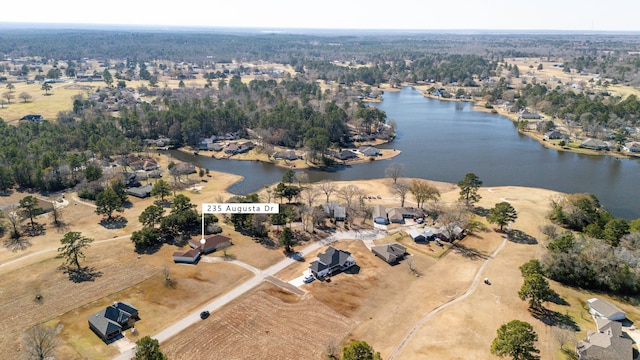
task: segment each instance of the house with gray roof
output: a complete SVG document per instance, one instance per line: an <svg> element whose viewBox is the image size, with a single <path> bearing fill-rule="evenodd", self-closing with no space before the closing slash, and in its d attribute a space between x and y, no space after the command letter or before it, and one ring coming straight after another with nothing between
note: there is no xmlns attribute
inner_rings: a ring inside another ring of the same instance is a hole
<svg viewBox="0 0 640 360"><path fill-rule="evenodd" d="M633 355L632 340L622 334L622 323L604 318L596 318L596 323L597 331L588 331L586 339L579 341L576 347L576 351L580 360L633 360Z"/></svg>
<svg viewBox="0 0 640 360"><path fill-rule="evenodd" d="M595 150L607 150L611 147L610 146L607 142L597 139L590 138L585 140L580 144L581 149L582 148L583 148Z"/></svg>
<svg viewBox="0 0 640 360"><path fill-rule="evenodd" d="M387 215L386 209L384 206L380 205L375 205L372 210L372 214L373 220L375 224L386 225L390 224Z"/></svg>
<svg viewBox="0 0 640 360"><path fill-rule="evenodd" d="M322 205L323 210L326 216L333 217L335 221L345 221L346 219L346 208L334 202L329 202L329 203Z"/></svg>
<svg viewBox="0 0 640 360"><path fill-rule="evenodd" d="M596 318L603 318L616 321L620 321L626 319L626 313L611 303L601 299L595 298L587 300L589 308L589 312Z"/></svg>
<svg viewBox="0 0 640 360"><path fill-rule="evenodd" d="M325 252L318 255L318 259L311 262L309 268L311 272L315 277L320 278L333 275L338 272L343 271L355 265L357 261L352 257L350 252L337 249L331 246L329 246Z"/></svg>
<svg viewBox="0 0 640 360"><path fill-rule="evenodd" d="M143 186L127 188L125 191L127 194L140 198L144 198L149 197L152 191L153 187L152 185L145 185Z"/></svg>
<svg viewBox="0 0 640 360"><path fill-rule="evenodd" d="M364 146L359 148L359 152L365 156L370 157L380 156L381 154L380 150L372 146Z"/></svg>
<svg viewBox="0 0 640 360"><path fill-rule="evenodd" d="M292 150L289 150L285 151L276 152L271 156L275 159L287 160L291 161L298 160L300 157Z"/></svg>
<svg viewBox="0 0 640 360"><path fill-rule="evenodd" d="M111 340L119 335L123 329L129 328L139 317L138 310L130 304L125 302L115 302L114 304L107 307L92 315L87 319L91 330L93 331L106 342Z"/></svg>
<svg viewBox="0 0 640 360"><path fill-rule="evenodd" d="M406 253L406 247L398 243L389 243L391 244L386 244L372 247L371 250L373 254L379 257L385 261L390 264L394 264L401 260L405 257Z"/></svg>
<svg viewBox="0 0 640 360"><path fill-rule="evenodd" d="M640 153L640 142L628 142L624 145L623 150L625 151L635 153Z"/></svg>
<svg viewBox="0 0 640 360"><path fill-rule="evenodd" d="M545 133L544 136L545 139L552 139L550 140L557 139L561 139L565 138L565 135L562 133L556 130L552 130Z"/></svg>

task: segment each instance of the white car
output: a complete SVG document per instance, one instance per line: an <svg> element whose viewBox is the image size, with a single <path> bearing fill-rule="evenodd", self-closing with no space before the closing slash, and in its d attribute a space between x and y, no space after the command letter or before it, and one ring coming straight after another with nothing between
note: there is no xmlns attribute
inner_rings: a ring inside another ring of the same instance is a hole
<svg viewBox="0 0 640 360"><path fill-rule="evenodd" d="M314 281L315 279L315 277L311 274L307 276L303 279L304 283L310 283Z"/></svg>

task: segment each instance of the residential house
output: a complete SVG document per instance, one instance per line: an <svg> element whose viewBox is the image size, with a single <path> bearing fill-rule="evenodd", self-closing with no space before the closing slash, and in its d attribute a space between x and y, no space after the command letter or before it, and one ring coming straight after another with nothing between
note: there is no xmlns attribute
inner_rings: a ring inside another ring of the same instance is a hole
<svg viewBox="0 0 640 360"><path fill-rule="evenodd" d="M338 153L335 154L335 157L339 159L344 161L356 158L358 157L357 154L350 150L343 150Z"/></svg>
<svg viewBox="0 0 640 360"><path fill-rule="evenodd" d="M113 304L92 315L87 319L91 330L92 330L106 342L118 336L122 330L130 327L135 321L139 319L139 314L137 309L130 304L123 302L116 302Z"/></svg>
<svg viewBox="0 0 640 360"><path fill-rule="evenodd" d="M360 153L367 157L371 157L380 156L381 154L380 150L374 147L370 146L366 146L364 147L360 147L359 150Z"/></svg>
<svg viewBox="0 0 640 360"><path fill-rule="evenodd" d="M372 216L373 214L373 220L375 224L386 225L390 224L389 223L386 210L384 206L378 205L377 205L373 207Z"/></svg>
<svg viewBox="0 0 640 360"><path fill-rule="evenodd" d="M228 154L236 154L238 153L240 148L238 144L234 143L230 143L224 148L224 152Z"/></svg>
<svg viewBox="0 0 640 360"><path fill-rule="evenodd" d="M127 194L140 198L144 198L149 197L154 186L150 185L143 185L145 186L134 187L128 188L125 190Z"/></svg>
<svg viewBox="0 0 640 360"><path fill-rule="evenodd" d="M610 147L608 143L604 141L596 139L590 138L588 138L581 143L580 147L595 150L608 150Z"/></svg>
<svg viewBox="0 0 640 360"><path fill-rule="evenodd" d="M599 318L603 318L616 321L620 321L626 319L626 313L614 305L604 300L596 298L592 298L587 301L589 308L589 312L595 317Z"/></svg>
<svg viewBox="0 0 640 360"><path fill-rule="evenodd" d="M396 207L387 209L388 218L391 223L404 223L404 219L413 219L423 217L424 213L422 209L415 208L411 207Z"/></svg>
<svg viewBox="0 0 640 360"><path fill-rule="evenodd" d="M418 229L411 229L410 231L409 229L408 235L416 242L424 242L428 241L428 239L425 235L424 232Z"/></svg>
<svg viewBox="0 0 640 360"><path fill-rule="evenodd" d="M201 238L193 238L189 240L189 244L192 248L196 249L200 249L200 252L206 254L225 248L232 245L231 238L220 234L215 234L217 235L212 235L205 238L205 242L204 246L201 242Z"/></svg>
<svg viewBox="0 0 640 360"><path fill-rule="evenodd" d="M318 259L311 262L309 268L311 272L315 277L320 278L333 275L338 272L343 271L355 265L357 261L352 257L350 252L339 250L331 246L329 246L325 252L318 255Z"/></svg>
<svg viewBox="0 0 640 360"><path fill-rule="evenodd" d="M153 159L147 159L149 160L145 160L142 166L142 170L146 171L150 171L158 169L159 167L158 163Z"/></svg>
<svg viewBox="0 0 640 360"><path fill-rule="evenodd" d="M298 160L300 157L292 150L288 150L286 151L276 152L271 156L275 159L287 160L291 161Z"/></svg>
<svg viewBox="0 0 640 360"><path fill-rule="evenodd" d="M372 247L371 250L374 254L390 264L396 263L404 258L406 253L406 247L397 243L386 244Z"/></svg>
<svg viewBox="0 0 640 360"><path fill-rule="evenodd" d="M210 148L215 142L218 139L217 136L213 135L211 137L202 139L199 145L198 149L201 150L211 150Z"/></svg>
<svg viewBox="0 0 640 360"><path fill-rule="evenodd" d="M518 114L518 119L540 119L541 117L538 113L527 111L529 110L523 109L525 110L521 110Z"/></svg>
<svg viewBox="0 0 640 360"><path fill-rule="evenodd" d="M576 351L580 360L633 360L633 355L632 340L622 334L622 323L604 318L595 318L597 331L588 331L587 335L587 339L577 342Z"/></svg>
<svg viewBox="0 0 640 360"><path fill-rule="evenodd" d="M624 145L623 150L625 151L635 153L640 153L640 142L628 142Z"/></svg>
<svg viewBox="0 0 640 360"><path fill-rule="evenodd" d="M452 229L448 229L445 225L438 229L435 235L438 239L450 242L462 238L464 234L464 229L457 225L455 225Z"/></svg>
<svg viewBox="0 0 640 360"><path fill-rule="evenodd" d="M173 253L173 261L176 263L182 263L193 264L197 263L201 255L200 250L196 248L197 249L191 249L184 251L177 251Z"/></svg>
<svg viewBox="0 0 640 360"><path fill-rule="evenodd" d="M45 121L44 117L42 115L38 114L30 114L22 117L20 120L23 121L40 122Z"/></svg>
<svg viewBox="0 0 640 360"><path fill-rule="evenodd" d="M326 216L333 217L335 221L345 221L346 219L346 208L334 202L329 202L329 203L322 205L323 210Z"/></svg>
<svg viewBox="0 0 640 360"><path fill-rule="evenodd" d="M556 130L551 130L553 131L549 131L544 134L544 138L547 139L553 140L556 139L561 139L565 138L564 134Z"/></svg>

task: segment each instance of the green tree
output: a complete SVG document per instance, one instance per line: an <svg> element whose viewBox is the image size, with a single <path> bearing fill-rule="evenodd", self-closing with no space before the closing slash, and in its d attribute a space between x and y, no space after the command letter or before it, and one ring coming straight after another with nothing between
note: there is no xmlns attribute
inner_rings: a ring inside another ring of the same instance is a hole
<svg viewBox="0 0 640 360"><path fill-rule="evenodd" d="M524 277L524 282L519 291L518 294L521 300L529 300L530 309L540 309L543 302L548 301L553 295L553 291L550 289L548 281L540 274L534 273Z"/></svg>
<svg viewBox="0 0 640 360"><path fill-rule="evenodd" d="M103 173L101 167L94 165L87 165L84 170L85 179L89 182L95 181L100 179L102 177Z"/></svg>
<svg viewBox="0 0 640 360"><path fill-rule="evenodd" d="M16 87L12 84L10 83L6 85L6 87L9 91L11 94L15 88Z"/></svg>
<svg viewBox="0 0 640 360"><path fill-rule="evenodd" d="M557 253L568 253L574 246L575 238L572 232L566 231L565 233L549 243L547 247L550 252Z"/></svg>
<svg viewBox="0 0 640 360"><path fill-rule="evenodd" d="M539 351L535 346L535 342L539 339L530 323L517 320L513 320L508 323L502 325L498 328L496 337L493 341L490 349L492 354L501 357L510 357L514 360L536 360L540 358L537 354Z"/></svg>
<svg viewBox="0 0 640 360"><path fill-rule="evenodd" d="M14 183L12 173L9 167L4 166L0 165L0 192L4 193L12 187Z"/></svg>
<svg viewBox="0 0 640 360"><path fill-rule="evenodd" d="M294 235L291 229L287 227L285 227L281 234L280 233L279 240L280 244L285 247L285 252L287 253L291 253L292 251L292 246L296 245L296 240Z"/></svg>
<svg viewBox="0 0 640 360"><path fill-rule="evenodd" d="M457 184L460 189L460 195L459 199L466 202L465 203L469 206L479 201L482 198L478 192L480 187L482 183L478 176L473 173L468 173L463 180L459 181Z"/></svg>
<svg viewBox="0 0 640 360"><path fill-rule="evenodd" d="M341 360L381 360L380 353L375 351L369 344L364 341L357 340L352 342L348 345L343 348Z"/></svg>
<svg viewBox="0 0 640 360"><path fill-rule="evenodd" d="M60 241L62 246L58 248L59 256L65 259L66 264L71 265L75 265L80 271L81 267L78 259L84 259L85 257L83 250L89 246L93 239L82 236L80 232L67 232Z"/></svg>
<svg viewBox="0 0 640 360"><path fill-rule="evenodd" d="M630 226L628 220L617 218L610 221L605 225L603 233L604 238L611 246L617 247L622 237L630 233Z"/></svg>
<svg viewBox="0 0 640 360"><path fill-rule="evenodd" d="M111 87L113 83L114 80L112 75L107 68L103 72L103 81L108 85L106 86Z"/></svg>
<svg viewBox="0 0 640 360"><path fill-rule="evenodd" d="M38 199L30 195L23 198L19 201L19 208L25 217L29 217L31 226L35 226L34 217L41 213L44 210L38 206Z"/></svg>
<svg viewBox="0 0 640 360"><path fill-rule="evenodd" d="M500 227L500 231L502 232L504 227L517 219L517 213L515 209L510 203L506 202L500 202L494 206L494 208L490 209L487 218L488 222L492 224L498 224Z"/></svg>
<svg viewBox="0 0 640 360"><path fill-rule="evenodd" d="M543 273L543 269L541 264L539 260L535 259L533 259L520 266L519 268L523 277L527 278L526 277L532 274L538 274L542 275Z"/></svg>
<svg viewBox="0 0 640 360"><path fill-rule="evenodd" d="M131 241L135 244L136 251L140 251L147 248L152 247L160 243L160 233L158 229L152 227L148 227L144 226L141 230L133 232L131 236Z"/></svg>
<svg viewBox="0 0 640 360"><path fill-rule="evenodd" d="M282 178L282 183L285 183L290 184L294 182L295 178L295 173L294 171L289 169L284 174Z"/></svg>
<svg viewBox="0 0 640 360"><path fill-rule="evenodd" d="M52 88L51 84L47 82L46 82L42 84L41 89L41 90L45 91L45 95L48 95Z"/></svg>
<svg viewBox="0 0 640 360"><path fill-rule="evenodd" d="M106 215L108 220L111 220L114 211L123 212L124 208L120 196L111 188L107 188L96 196L96 205L97 207L95 211L98 215Z"/></svg>
<svg viewBox="0 0 640 360"><path fill-rule="evenodd" d="M164 201L164 199L172 194L172 190L171 186L167 181L163 179L159 179L154 185L152 189L151 194L153 196L160 197L161 201Z"/></svg>
<svg viewBox="0 0 640 360"><path fill-rule="evenodd" d="M156 224L160 224L160 223L165 211L163 207L156 205L150 205L141 213L138 219L145 227L149 227L153 228Z"/></svg>
<svg viewBox="0 0 640 360"><path fill-rule="evenodd" d="M167 356L162 353L160 347L158 340L154 339L149 336L145 336L136 342L136 352L132 360L167 360Z"/></svg>

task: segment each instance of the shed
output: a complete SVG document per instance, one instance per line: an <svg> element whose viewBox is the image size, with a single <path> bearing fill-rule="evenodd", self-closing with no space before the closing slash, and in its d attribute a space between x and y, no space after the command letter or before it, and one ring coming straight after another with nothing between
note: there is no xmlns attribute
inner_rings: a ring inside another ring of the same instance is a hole
<svg viewBox="0 0 640 360"><path fill-rule="evenodd" d="M197 263L200 258L201 254L200 255L200 250L196 248L197 249L191 249L184 251L177 251L173 253L173 261L176 263L182 263L193 264Z"/></svg>
<svg viewBox="0 0 640 360"><path fill-rule="evenodd" d="M205 238L205 243L203 246L201 243L201 238L193 238L189 240L189 244L192 248L196 249L200 249L200 252L207 254L232 245L231 238L220 234L216 234Z"/></svg>

